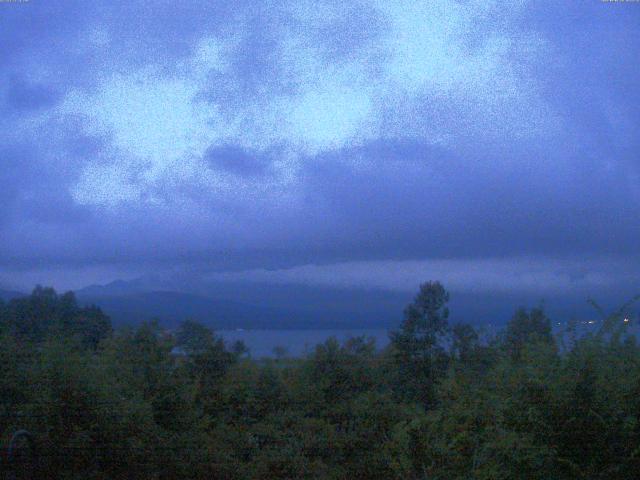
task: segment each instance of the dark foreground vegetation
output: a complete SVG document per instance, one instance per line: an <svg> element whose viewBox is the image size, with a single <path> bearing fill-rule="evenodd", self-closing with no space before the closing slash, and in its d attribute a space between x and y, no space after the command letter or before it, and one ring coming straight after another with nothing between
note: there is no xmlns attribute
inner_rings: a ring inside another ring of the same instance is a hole
<svg viewBox="0 0 640 480"><path fill-rule="evenodd" d="M187 322L171 336L153 323L113 333L108 318L97 308L79 308L72 294L57 296L53 290L37 288L31 296L0 305L0 428L3 446L17 429L30 430L36 443L32 478L148 479L634 479L640 476L640 346L623 330L630 324L615 314L603 321L597 334L552 336L549 320L540 309L517 311L502 334L483 342L472 326L447 324L447 294L439 283L426 283L406 310L403 323L391 336L391 345L380 353L366 338L355 338L342 345L330 339L304 359L251 360L241 344L229 347L198 323Z"/></svg>

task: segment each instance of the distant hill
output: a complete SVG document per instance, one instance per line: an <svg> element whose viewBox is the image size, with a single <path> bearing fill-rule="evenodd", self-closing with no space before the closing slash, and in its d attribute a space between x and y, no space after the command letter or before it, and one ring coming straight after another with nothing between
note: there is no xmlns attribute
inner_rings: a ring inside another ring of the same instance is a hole
<svg viewBox="0 0 640 480"><path fill-rule="evenodd" d="M83 288L76 291L76 294L81 297L94 298L99 298L130 295L135 293L139 293L164 290L171 291L171 288L164 288L155 283L142 279L135 279L130 281L120 280L116 280L103 285L91 285Z"/></svg>
<svg viewBox="0 0 640 480"><path fill-rule="evenodd" d="M171 328L176 326L183 320L189 318L199 321L215 329L251 328L256 329L345 328L381 326L390 326L390 318L396 312L367 312L366 308L360 311L329 306L325 308L306 308L296 305L289 308L265 305L258 305L223 299L217 299L186 293L167 291L138 292L127 294L116 294L112 293L100 295L93 289L87 294L84 290L76 293L81 304L97 304L110 316L115 326L126 325L135 325L148 320L157 319L165 326Z"/></svg>
<svg viewBox="0 0 640 480"><path fill-rule="evenodd" d="M4 301L8 301L14 298L15 298L27 295L26 294L21 292L9 290L6 290L0 289L0 298Z"/></svg>
<svg viewBox="0 0 640 480"><path fill-rule="evenodd" d="M93 285L76 292L80 303L96 303L111 317L115 325L137 324L155 317L168 327L173 327L186 318L198 320L215 329L243 328L248 329L396 328L402 320L404 307L412 300L414 293L369 289L352 289L293 284L272 284L253 282L197 282L180 284L172 280L163 282L156 279L141 278L130 281L119 280L105 285ZM460 293L452 291L450 300L451 322L467 322L475 326L489 325L500 326L505 324L519 306L534 307L542 304L552 320L562 322L574 318L590 318L598 316L593 308L587 304L587 294L561 294L543 297L537 294L483 293ZM630 297L627 292L618 292L614 295L604 291L596 298L607 311L612 311Z"/></svg>

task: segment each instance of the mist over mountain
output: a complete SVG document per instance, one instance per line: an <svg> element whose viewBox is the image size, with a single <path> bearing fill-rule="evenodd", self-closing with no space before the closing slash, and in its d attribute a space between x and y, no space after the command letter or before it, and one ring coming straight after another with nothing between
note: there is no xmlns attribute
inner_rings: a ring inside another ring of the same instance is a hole
<svg viewBox="0 0 640 480"><path fill-rule="evenodd" d="M97 304L110 316L115 327L136 326L146 321L157 319L165 328L174 328L185 319L194 319L214 329L345 329L396 328L402 320L404 307L412 300L414 292L375 288L346 288L296 284L279 284L249 281L197 281L193 279L145 276L129 280L116 280L102 285L94 284L75 290L79 303L86 305ZM466 292L452 291L450 305L452 323L467 322L477 327L505 325L518 307L542 306L555 323L564 323L568 320L598 318L598 312L587 302L592 297L606 311L613 311L632 297L633 289L619 291L601 290L597 295L581 292L545 296L536 293ZM0 299L7 301L28 293L9 289L0 289Z"/></svg>
<svg viewBox="0 0 640 480"><path fill-rule="evenodd" d="M80 303L96 303L111 317L115 325L136 324L149 319L158 319L162 325L173 327L186 318L196 319L215 329L250 328L276 329L291 328L354 328L391 327L399 322L404 304L410 299L410 295L393 292L351 289L311 288L306 286L241 283L202 286L196 291L177 291L150 285L141 278L131 282L117 281L103 286L93 285L76 292Z"/></svg>
<svg viewBox="0 0 640 480"><path fill-rule="evenodd" d="M128 281L119 280L103 285L92 285L76 291L79 301L86 304L95 303L110 315L115 325L136 325L146 320L155 319L171 329L186 318L195 319L215 329L251 328L256 329L395 328L401 321L404 308L413 299L413 293L378 289L325 287L294 284L274 284L254 282L181 282L165 279L140 278ZM488 293L452 292L450 304L451 322L468 322L475 326L504 325L519 306L529 307L542 305L555 322L565 322L573 318L591 318L597 315L584 292L571 295L542 296L534 293ZM627 300L626 292L609 292L604 290L595 299L607 310L615 309Z"/></svg>
<svg viewBox="0 0 640 480"><path fill-rule="evenodd" d="M16 298L24 295L24 293L12 290L8 290L0 289L0 299L4 301L8 301L14 298Z"/></svg>

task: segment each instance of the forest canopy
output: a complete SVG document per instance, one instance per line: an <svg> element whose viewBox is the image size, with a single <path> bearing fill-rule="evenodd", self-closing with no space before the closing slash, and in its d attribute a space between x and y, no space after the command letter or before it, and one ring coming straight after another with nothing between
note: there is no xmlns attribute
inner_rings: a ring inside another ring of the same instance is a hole
<svg viewBox="0 0 640 480"><path fill-rule="evenodd" d="M575 328L553 333L550 320L542 309L518 309L500 334L488 338L468 324L448 324L448 293L439 282L423 283L385 349L377 349L372 339L357 337L341 343L331 338L303 358L252 359L244 344L228 345L206 326L190 320L171 333L154 322L114 331L107 316L97 307L80 307L71 292L59 296L53 289L37 287L31 295L0 304L0 430L3 446L18 429L30 430L36 446L31 459L19 467L40 478L135 479L488 479L631 479L640 471L640 347L620 314L604 317L597 332L577 335ZM14 468L3 458L3 469Z"/></svg>

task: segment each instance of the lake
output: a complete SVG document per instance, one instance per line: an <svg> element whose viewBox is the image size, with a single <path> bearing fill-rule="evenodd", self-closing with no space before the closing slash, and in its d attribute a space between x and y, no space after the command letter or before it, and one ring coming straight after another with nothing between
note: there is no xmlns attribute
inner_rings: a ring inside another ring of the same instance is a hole
<svg viewBox="0 0 640 480"><path fill-rule="evenodd" d="M388 329L320 329L316 330L310 329L288 330L220 330L215 332L222 336L228 346L237 340L242 340L250 350L251 356L255 358L268 357L274 357L274 347L284 347L287 351L287 356L301 356L313 350L317 344L325 342L329 337L334 337L341 343L350 338L360 336L371 337L375 339L377 348L384 348L389 342Z"/></svg>
<svg viewBox="0 0 640 480"><path fill-rule="evenodd" d="M361 336L374 338L378 349L384 348L389 342L389 330L382 328L375 328L371 329L290 329L280 330L255 329L220 330L215 332L221 335L229 347L237 340L242 340L249 349L252 358L274 357L274 347L284 347L287 352L287 356L296 357L302 356L313 351L316 345L324 342L334 336L341 344L349 338ZM577 329L579 335L596 332L601 326L600 321L591 320L578 322ZM504 327L504 324L496 325L488 323L477 328L481 334L481 338L491 337ZM629 325L627 332L640 339L640 331L637 319ZM555 322L551 325L556 336L566 328L565 322Z"/></svg>

